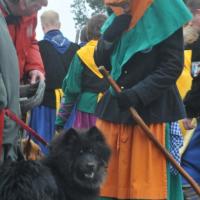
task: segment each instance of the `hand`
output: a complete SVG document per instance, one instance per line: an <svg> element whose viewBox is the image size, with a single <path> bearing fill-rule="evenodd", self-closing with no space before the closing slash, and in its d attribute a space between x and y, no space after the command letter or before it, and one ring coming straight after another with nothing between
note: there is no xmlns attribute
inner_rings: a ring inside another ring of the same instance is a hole
<svg viewBox="0 0 200 200"><path fill-rule="evenodd" d="M183 125L186 130L190 130L195 128L196 127L192 122L192 118L186 118L182 120Z"/></svg>
<svg viewBox="0 0 200 200"><path fill-rule="evenodd" d="M131 102L127 96L124 92L119 92L121 93L117 93L116 96L117 102L120 108L120 109L125 110L127 109L132 105Z"/></svg>
<svg viewBox="0 0 200 200"><path fill-rule="evenodd" d="M41 80L45 80L44 74L40 71L38 70L32 70L29 72L29 76L30 80L29 79L30 84L34 84L39 81Z"/></svg>
<svg viewBox="0 0 200 200"><path fill-rule="evenodd" d="M108 41L111 42L112 42L117 38L121 36L123 32L127 30L131 21L132 17L131 15L127 14L124 14L117 16L113 21L112 23L108 28L103 35L103 38Z"/></svg>
<svg viewBox="0 0 200 200"><path fill-rule="evenodd" d="M137 110L138 109L142 106L143 106L142 102L137 94L134 89L130 88L131 89L125 89L119 93L118 93L115 95L119 106L122 109L127 109L132 106L133 107Z"/></svg>

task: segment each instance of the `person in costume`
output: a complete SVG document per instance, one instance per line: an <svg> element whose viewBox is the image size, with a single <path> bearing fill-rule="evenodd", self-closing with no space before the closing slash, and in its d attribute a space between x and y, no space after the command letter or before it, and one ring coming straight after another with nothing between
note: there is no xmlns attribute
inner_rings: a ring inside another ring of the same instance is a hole
<svg viewBox="0 0 200 200"><path fill-rule="evenodd" d="M107 91L97 105L96 114L98 118L96 125L103 133L112 149L112 156L108 168L108 174L105 183L101 189L101 200L132 199L154 199L183 200L183 195L181 184L181 178L179 174L171 173L169 164L165 158L149 139L145 135L142 130L133 120L128 110L128 106L133 106L148 125L150 129L161 144L172 151L177 149L171 149L172 146L176 147L172 141L177 137L171 138L172 134L170 132L176 132L177 125L177 121L185 117L185 112L184 107L176 86L176 81L183 69L183 39L182 26L186 24L191 18L191 14L183 2L179 0L170 0L166 1L160 0L144 0L124 1L106 0L105 4L115 6L112 8L115 13L109 17L102 28L103 35L99 41L94 56L97 66L103 65L109 70L111 75L117 82L123 91L117 95L111 88ZM180 136L180 130L177 135Z"/></svg>
<svg viewBox="0 0 200 200"><path fill-rule="evenodd" d="M101 14L94 16L88 21L87 28L87 37L89 42L79 50L77 52L73 59L68 72L63 82L63 86L64 96L62 99L61 104L56 120L56 124L57 130L63 129L64 125L70 114L75 103L77 104L75 122L74 120L73 127L76 128L89 128L95 125L96 119L94 113L97 103L98 99L101 95L107 88L107 82L103 79L103 75L99 72L93 58L94 50L96 46L98 40L101 35L99 30L106 19L106 16Z"/></svg>
<svg viewBox="0 0 200 200"><path fill-rule="evenodd" d="M13 92L12 94L9 91L12 91L8 88L8 97L7 99L10 106L9 108L19 117L19 109L17 104L19 91L18 84L18 79L22 83L25 78L27 82L31 84L35 84L39 80L44 80L44 69L37 42L35 38L35 30L37 23L37 11L42 7L47 5L47 0L0 0L0 11L4 17L6 21L8 30L13 43L17 54L18 60L17 59L19 73L14 69L12 73L11 67L8 68L11 74L3 78L7 87L14 83L11 87ZM13 122L12 122L5 117L5 129L3 147L7 146L3 151L3 160L7 159L16 160L17 156L16 146L17 144L16 140L19 136L18 130L12 130L17 125ZM9 62L13 62L15 56L11 49L11 53L9 56L13 55L13 58L9 57L12 61ZM16 100L12 102L10 96L15 96ZM4 59L3 57L0 62L3 60L7 59L6 55ZM16 64L13 64L13 69L16 65ZM18 77L16 78L16 73L18 73ZM7 35L5 40L7 41ZM1 43L4 44L4 41ZM7 67L7 65L3 66Z"/></svg>
<svg viewBox="0 0 200 200"><path fill-rule="evenodd" d="M19 96L19 72L17 56L16 52L8 31L5 19L0 10L0 162L3 162L7 160L16 160L17 156L16 151L16 147L18 136L19 127L14 122L4 115L4 109L7 108L11 109L18 117L20 117Z"/></svg>
<svg viewBox="0 0 200 200"><path fill-rule="evenodd" d="M37 42L35 38L36 34L35 31L37 23L37 13L43 6L47 6L49 0L0 0L0 8L6 20L11 37L15 46L18 58L20 75L20 82L28 82L32 84L36 83L39 80L44 80L44 68L40 54L39 49Z"/></svg>
<svg viewBox="0 0 200 200"><path fill-rule="evenodd" d="M198 102L200 96L199 95L198 89L199 81L199 76L200 70L199 65L200 55L199 57L200 41L200 37L198 37L198 38L195 42L190 45L187 45L186 49L192 50L192 66L191 73L193 76L192 86L191 90L187 94L185 98L185 101L186 109L188 117L185 121L184 123L188 130L189 129L193 128L192 124L191 123L192 119L191 118L196 116L199 112L199 108L198 106L200 105ZM190 27L191 25L200 35L200 2L197 0L189 0L188 2L188 6L191 10L194 16L190 23Z"/></svg>
<svg viewBox="0 0 200 200"><path fill-rule="evenodd" d="M196 28L192 27L189 23L188 25L184 27L183 31L184 41L185 50L184 51L184 68L182 72L182 73L177 81L177 86L179 91L182 98L183 100L184 98L189 90L190 90L192 83L191 66L192 52L191 48L188 48L195 42L196 42L199 36L199 34Z"/></svg>
<svg viewBox="0 0 200 200"><path fill-rule="evenodd" d="M49 10L44 12L41 16L41 21L42 27L44 34L44 39L39 42L39 47L42 58L44 64L46 75L46 87L43 100L40 106L36 107L31 111L30 122L30 126L40 134L47 142L51 141L54 135L55 130L55 126L56 112L59 108L61 98L63 94L61 87L62 87L62 82L64 78L68 71L72 59L79 47L78 45L70 41L61 33L60 28L61 24L59 18L59 14L53 10ZM42 144L41 146L43 153L47 152L46 148Z"/></svg>
<svg viewBox="0 0 200 200"><path fill-rule="evenodd" d="M183 119L184 127L188 130L195 128L192 122L192 118L197 118L197 125L193 133L186 142L188 144L182 156L181 163L182 167L189 173L196 182L200 185L200 162L199 158L200 150L200 119L199 121L200 113L200 2L197 0L190 0L186 2L193 14L193 18L189 24L193 29L198 32L198 36L197 40L190 44L186 46L186 49L191 51L191 73L193 77L192 82L192 86L186 95L184 99L184 103L186 108L187 114L187 118ZM191 199L200 199L195 192L184 178L182 181L186 200Z"/></svg>

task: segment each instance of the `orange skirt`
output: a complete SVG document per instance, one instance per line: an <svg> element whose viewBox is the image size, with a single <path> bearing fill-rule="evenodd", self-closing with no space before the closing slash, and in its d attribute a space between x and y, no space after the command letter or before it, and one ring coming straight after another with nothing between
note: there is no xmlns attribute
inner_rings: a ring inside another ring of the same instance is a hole
<svg viewBox="0 0 200 200"><path fill-rule="evenodd" d="M167 199L167 164L165 158L149 139L145 135L139 126L131 126L111 123L101 120L97 120L97 127L101 130L105 137L112 150L112 156L109 165L108 170L108 174L105 183L101 189L101 196L107 197L111 197L119 199L154 199L158 200L163 199ZM149 126L150 129L161 144L165 147L165 124L155 124Z"/></svg>

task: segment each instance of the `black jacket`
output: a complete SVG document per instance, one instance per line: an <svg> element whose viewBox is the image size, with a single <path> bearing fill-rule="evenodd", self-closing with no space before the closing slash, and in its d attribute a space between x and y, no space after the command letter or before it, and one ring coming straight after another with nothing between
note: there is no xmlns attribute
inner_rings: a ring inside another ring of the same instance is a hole
<svg viewBox="0 0 200 200"><path fill-rule="evenodd" d="M200 75L196 76L198 77L193 78L192 84L192 88L191 89L187 94L184 100L185 108L186 106L187 116L192 118L193 117L199 117L200 115ZM192 50L192 62L200 62L200 36L199 38L196 42L191 45L189 45L185 48L191 50Z"/></svg>
<svg viewBox="0 0 200 200"><path fill-rule="evenodd" d="M176 86L176 81L183 69L183 38L182 29L180 29L164 41L157 45L150 51L139 52L132 57L123 67L122 73L117 82L127 93L129 99L132 99L132 106L135 107L138 112L145 121L147 123L155 123L175 121L185 117L185 110ZM119 108L116 98L108 91L99 103L97 107L96 113L99 118L115 123L134 124L130 114L127 110L123 110ZM98 60L98 64L105 64L110 62L105 61L106 56L102 59L104 43L102 38L95 53L95 59ZM103 63L99 63L101 59ZM109 52L106 48L106 53Z"/></svg>
<svg viewBox="0 0 200 200"><path fill-rule="evenodd" d="M68 48L64 54L59 53L53 46L51 43L45 40L43 40L39 42L40 54L41 52L41 54L45 69L46 77L46 87L43 101L41 105L48 106L52 108L56 108L55 98L55 94L54 90L60 88L62 88L62 82L64 78L65 77L69 67L72 59L79 47L76 43L71 43L70 47Z"/></svg>

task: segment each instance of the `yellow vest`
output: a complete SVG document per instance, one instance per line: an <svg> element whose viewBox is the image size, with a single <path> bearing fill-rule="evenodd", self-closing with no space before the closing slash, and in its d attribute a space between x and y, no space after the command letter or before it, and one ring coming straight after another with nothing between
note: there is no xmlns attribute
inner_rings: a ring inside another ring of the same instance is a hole
<svg viewBox="0 0 200 200"><path fill-rule="evenodd" d="M182 98L182 100L190 89L192 84L191 70L192 60L192 51L190 50L185 50L184 53L184 67L182 73L177 81L177 86L180 94Z"/></svg>

